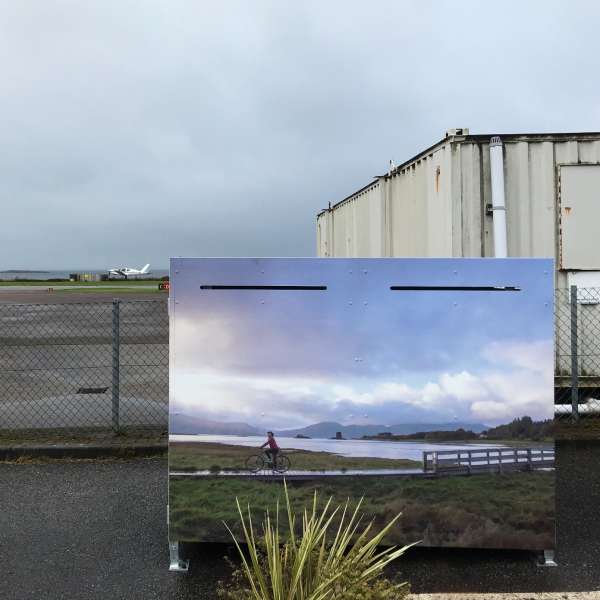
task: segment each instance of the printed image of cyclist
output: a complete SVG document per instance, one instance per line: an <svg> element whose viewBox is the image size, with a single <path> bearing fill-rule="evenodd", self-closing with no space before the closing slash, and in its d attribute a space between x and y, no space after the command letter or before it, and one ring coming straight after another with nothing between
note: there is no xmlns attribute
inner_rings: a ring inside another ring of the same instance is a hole
<svg viewBox="0 0 600 600"><path fill-rule="evenodd" d="M262 449L268 445L270 447L264 451L273 467L276 463L277 455L279 451L279 447L275 439L274 435L272 431L267 431L267 441L259 447Z"/></svg>

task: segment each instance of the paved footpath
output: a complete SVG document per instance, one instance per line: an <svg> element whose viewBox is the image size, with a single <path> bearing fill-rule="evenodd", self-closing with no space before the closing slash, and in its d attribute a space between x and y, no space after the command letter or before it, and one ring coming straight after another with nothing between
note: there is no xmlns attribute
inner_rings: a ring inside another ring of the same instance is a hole
<svg viewBox="0 0 600 600"><path fill-rule="evenodd" d="M186 575L168 573L166 509L167 499L166 459L155 459L54 461L42 463L0 463L0 599L5 600L122 600L210 600L214 598L216 583L227 574L222 557L234 551L229 547L217 545L194 546L186 549L191 561L191 572ZM410 581L414 592L504 592L494 596L459 595L415 595L418 600L541 599L545 600L598 599L600 595L540 595L537 591L572 591L600 589L600 571L588 551L570 563L566 559L559 567L542 569L536 566L531 554L525 553L419 549L398 561L399 576Z"/></svg>
<svg viewBox="0 0 600 600"><path fill-rule="evenodd" d="M516 593L484 594L411 594L408 600L600 600L600 592L571 592L569 593Z"/></svg>

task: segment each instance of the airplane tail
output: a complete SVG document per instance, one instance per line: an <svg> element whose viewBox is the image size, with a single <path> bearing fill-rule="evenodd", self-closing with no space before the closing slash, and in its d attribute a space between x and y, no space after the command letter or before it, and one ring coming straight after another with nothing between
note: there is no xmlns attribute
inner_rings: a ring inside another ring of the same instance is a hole
<svg viewBox="0 0 600 600"><path fill-rule="evenodd" d="M144 274L148 273L150 268L150 264L146 264L141 270L140 272L143 274Z"/></svg>

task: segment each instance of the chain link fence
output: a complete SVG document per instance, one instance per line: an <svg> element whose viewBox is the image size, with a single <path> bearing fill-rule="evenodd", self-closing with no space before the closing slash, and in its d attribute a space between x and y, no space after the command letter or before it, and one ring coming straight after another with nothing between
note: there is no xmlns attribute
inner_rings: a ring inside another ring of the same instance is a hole
<svg viewBox="0 0 600 600"><path fill-rule="evenodd" d="M75 436L118 440L126 436L164 436L167 430L168 416L168 316L166 300L136 301L116 301L91 303L0 305L0 438L15 440L32 438ZM557 436L578 437L596 429L600 435L600 288L573 288L556 290L555 307L555 428Z"/></svg>
<svg viewBox="0 0 600 600"><path fill-rule="evenodd" d="M556 290L555 307L556 324L555 331L555 429L558 437L577 437L600 434L600 288L585 288L573 286L569 289Z"/></svg>
<svg viewBox="0 0 600 600"><path fill-rule="evenodd" d="M111 302L80 303L0 305L0 437L18 440L25 438L84 436L115 439L124 436L146 437L166 434L168 419L168 323L167 304L165 300L137 301L115 300Z"/></svg>

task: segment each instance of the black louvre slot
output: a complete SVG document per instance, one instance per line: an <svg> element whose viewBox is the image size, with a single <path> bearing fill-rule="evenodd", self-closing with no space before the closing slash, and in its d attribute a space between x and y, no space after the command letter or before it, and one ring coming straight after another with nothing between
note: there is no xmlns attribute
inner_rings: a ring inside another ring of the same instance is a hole
<svg viewBox="0 0 600 600"><path fill-rule="evenodd" d="M201 285L199 289L208 290L276 290L299 291L314 291L327 290L327 286L313 286L291 285Z"/></svg>
<svg viewBox="0 0 600 600"><path fill-rule="evenodd" d="M392 286L389 288L393 291L468 291L466 292L475 291L498 292L516 292L521 291L521 288L513 286Z"/></svg>

